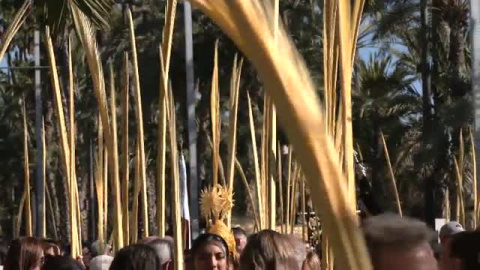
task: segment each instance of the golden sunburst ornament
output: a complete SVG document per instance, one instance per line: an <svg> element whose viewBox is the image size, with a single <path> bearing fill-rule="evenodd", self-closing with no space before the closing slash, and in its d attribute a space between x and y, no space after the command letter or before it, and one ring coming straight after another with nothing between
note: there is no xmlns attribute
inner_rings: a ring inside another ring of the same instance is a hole
<svg viewBox="0 0 480 270"><path fill-rule="evenodd" d="M220 199L221 201L221 209L222 209L220 214L219 219L225 219L233 207L234 203L233 198L233 194L229 188L227 187L219 186L219 191L218 189Z"/></svg>
<svg viewBox="0 0 480 270"><path fill-rule="evenodd" d="M200 198L200 202L201 214L207 219L217 220L221 220L225 219L233 207L233 194L228 187L224 187L220 185L219 185L202 190Z"/></svg>
<svg viewBox="0 0 480 270"><path fill-rule="evenodd" d="M221 200L219 196L218 188L213 187L211 188L207 188L201 191L200 203L201 213L206 219L213 218L218 215L221 210L221 208L220 210Z"/></svg>

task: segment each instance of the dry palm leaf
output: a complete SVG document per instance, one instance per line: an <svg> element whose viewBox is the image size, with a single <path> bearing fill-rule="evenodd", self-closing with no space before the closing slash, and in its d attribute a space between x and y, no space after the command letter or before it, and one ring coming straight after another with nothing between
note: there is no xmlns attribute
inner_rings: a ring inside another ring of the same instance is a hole
<svg viewBox="0 0 480 270"><path fill-rule="evenodd" d="M122 139L122 162L121 160L122 168L122 193L123 223L124 237L125 245L128 245L130 240L129 231L129 170L129 144L128 146L129 138L129 93L130 87L129 72L129 68L128 53L124 52L123 80L122 82L123 86L122 101L121 100L122 114L122 125L121 129Z"/></svg>
<svg viewBox="0 0 480 270"><path fill-rule="evenodd" d="M470 146L472 165L472 172L475 172L471 175L473 175L472 180L473 187L474 211L474 215L473 222L474 220L473 228L477 228L477 224L479 223L478 206L478 190L477 175L476 152L474 139L473 134L471 128L469 133L470 141Z"/></svg>
<svg viewBox="0 0 480 270"><path fill-rule="evenodd" d="M464 190L462 174L461 173L459 163L455 157L454 159L455 171L456 175L457 185L457 217L456 217L459 223L460 222L463 226L467 225L465 223L465 214L464 197L463 190Z"/></svg>
<svg viewBox="0 0 480 270"><path fill-rule="evenodd" d="M137 141L136 145L135 160L134 159L135 167L135 174L134 185L132 209L132 215L130 223L132 227L130 230L131 232L130 237L131 235L130 243L136 243L138 239L138 212L139 198L141 186L141 176L140 169L141 165L140 156L139 144Z"/></svg>
<svg viewBox="0 0 480 270"><path fill-rule="evenodd" d="M142 105L139 70L135 36L134 24L131 11L128 9L128 15L130 30L130 42L132 50L133 74L135 89L135 109L137 124L137 131L138 141L140 149L140 175L142 183L141 189L142 205L142 210L143 226L144 237L149 237L149 223L147 190L146 171L145 149L144 142L143 112Z"/></svg>
<svg viewBox="0 0 480 270"><path fill-rule="evenodd" d="M167 96L169 100L168 104L169 106L167 115L167 119L169 123L169 132L171 155L171 163L172 167L171 171L173 192L172 193L174 235L175 249L174 255L176 259L174 261L174 266L176 270L180 270L183 269L184 260L183 259L183 244L181 214L180 188L179 165L178 151L177 147L176 120L175 103L174 103L172 90L169 84L169 91Z"/></svg>
<svg viewBox="0 0 480 270"><path fill-rule="evenodd" d="M284 127L288 127L286 132L297 152L297 158L312 190L317 191L319 196L313 196L315 207L323 222L323 228L332 241L332 246L338 259L338 269L372 269L364 241L356 224L356 214L351 205L351 201L345 189L345 182L331 138L326 132L324 115L306 66L284 31L280 29L277 37L278 47L276 45L268 13L259 2L252 0L195 0L191 2L201 9L219 25L234 41L241 50L246 54L256 67L267 91L277 107L283 109L278 111L279 118Z"/></svg>
<svg viewBox="0 0 480 270"><path fill-rule="evenodd" d="M262 198L261 179L260 164L258 154L254 121L251 99L249 93L247 92L248 107L249 113L249 119L251 139L252 141L253 158L255 173L256 196L258 208L257 209L259 217L259 230L265 229L264 214L264 206Z"/></svg>
<svg viewBox="0 0 480 270"><path fill-rule="evenodd" d="M239 100L240 82L241 74L242 72L243 60L240 60L240 64L237 64L237 56L235 56L232 72L231 82L230 97L230 106L229 111L230 115L229 126L228 154L227 176L228 182L228 186L231 192L233 192L234 184L234 172L236 155L237 137L237 117ZM231 226L231 212L228 212L227 226Z"/></svg>
<svg viewBox="0 0 480 270"><path fill-rule="evenodd" d="M160 237L165 237L165 226L166 222L165 215L165 188L166 150L166 142L167 102L165 92L166 92L169 79L169 75L170 59L174 28L174 24L176 12L177 0L168 0L166 8L165 26L162 34L163 40L160 50L161 75L159 102L160 107L159 111L158 138L157 178L157 225Z"/></svg>
<svg viewBox="0 0 480 270"><path fill-rule="evenodd" d="M402 209L400 201L395 177L394 172L392 167L388 150L384 136L382 132L380 133L384 150L384 152L388 167L390 176L392 182L392 186L394 191L398 214L403 217Z"/></svg>
<svg viewBox="0 0 480 270"><path fill-rule="evenodd" d="M213 145L213 152L212 156L213 164L213 184L214 186L218 184L218 164L220 160L220 151L221 129L220 102L218 78L218 39L215 44L214 65L212 77L211 100L211 122Z"/></svg>
<svg viewBox="0 0 480 270"><path fill-rule="evenodd" d="M113 162L118 165L113 166L114 169L118 169L119 156L118 153L118 142L117 133L118 135L117 126L117 116L116 118L117 111L115 87L115 77L113 69L113 65L114 64L110 63L110 98L111 122L112 136L113 152L111 153L113 156ZM115 175L116 179L113 179L114 182L120 184L119 174L117 173L113 175ZM122 230L119 234L125 234ZM128 206L127 208L127 215L128 213ZM122 216L122 222L124 221ZM118 224L115 224L115 228L116 226Z"/></svg>
<svg viewBox="0 0 480 270"><path fill-rule="evenodd" d="M100 117L98 117L98 148L96 156L95 177L95 185L97 197L98 219L97 221L98 239L101 243L104 243L106 238L105 233L104 212L104 194L104 167L103 169L104 163L103 128Z"/></svg>
<svg viewBox="0 0 480 270"><path fill-rule="evenodd" d="M103 75L103 69L100 55L95 37L95 34L90 21L86 17L77 7L72 6L72 12L74 25L82 45L85 50L87 62L92 78L94 92L98 104L104 131L105 142L109 153L113 153L113 147L112 138L108 113L108 106ZM116 227L114 238L114 249L118 250L122 248L124 244L123 239L123 222L121 207L121 196L119 177L118 163L114 162L114 154L107 155L110 160L112 180L114 202L114 216Z"/></svg>
<svg viewBox="0 0 480 270"><path fill-rule="evenodd" d="M76 178L76 162L75 151L76 143L75 118L74 95L74 78L72 57L71 50L71 39L69 35L68 42L68 62L69 84L69 108L70 130L70 158L70 185L69 183L70 191L69 190L70 198L70 210L72 239L71 248L71 253L73 258L78 257L81 253L81 215L78 200L78 188Z"/></svg>
<svg viewBox="0 0 480 270"><path fill-rule="evenodd" d="M257 210L255 206L255 201L249 185L244 171L240 163L236 157L235 161L235 165L239 173L246 190L247 190L248 197L252 206L253 210L254 217L255 223L255 228L258 230L260 227L260 222L258 216Z"/></svg>
<svg viewBox="0 0 480 270"><path fill-rule="evenodd" d="M57 68L50 32L49 28L46 26L46 40L49 59L50 70L54 95L55 110L58 117L58 121L61 145L62 165L66 177L68 202L70 212L71 236L72 245L71 246L71 254L73 258L80 254L80 235L78 223L79 207L74 203L79 201L76 199L78 196L75 188L76 184L75 177L75 171L71 167L75 165L72 161L74 158L74 150L73 148L73 156L71 150L73 140L68 139L67 131L61 93Z"/></svg>
<svg viewBox="0 0 480 270"><path fill-rule="evenodd" d="M26 0L17 12L14 17L7 30L3 33L0 46L0 60L2 59L10 44L13 39L18 31L25 21L29 14L30 8L33 2L32 0Z"/></svg>
<svg viewBox="0 0 480 270"><path fill-rule="evenodd" d="M24 136L24 184L25 204L26 230L26 236L33 236L32 215L31 205L30 182L29 159L28 135L27 120L26 113L25 98L22 105L23 126ZM21 222L16 225L21 226Z"/></svg>

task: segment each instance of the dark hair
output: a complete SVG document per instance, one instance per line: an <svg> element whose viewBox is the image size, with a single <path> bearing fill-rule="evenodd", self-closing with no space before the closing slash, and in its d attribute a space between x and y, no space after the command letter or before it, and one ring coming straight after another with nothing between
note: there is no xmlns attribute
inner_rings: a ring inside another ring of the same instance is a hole
<svg viewBox="0 0 480 270"><path fill-rule="evenodd" d="M263 230L249 237L248 242L240 258L240 270L278 270L282 269L289 270L297 270L301 268L301 263L297 259L297 254L295 253L296 243L289 237L272 230Z"/></svg>
<svg viewBox="0 0 480 270"><path fill-rule="evenodd" d="M235 235L233 236L238 235L242 235L246 237L248 237L248 236L245 230L240 227L236 227L232 228L232 233Z"/></svg>
<svg viewBox="0 0 480 270"><path fill-rule="evenodd" d="M69 243L67 243L63 245L62 248L63 254L64 256L69 257L71 254L71 244Z"/></svg>
<svg viewBox="0 0 480 270"><path fill-rule="evenodd" d="M39 265L41 262L43 251L39 240L33 237L26 237L13 240L8 251L4 267L5 270L28 270L34 267Z"/></svg>
<svg viewBox="0 0 480 270"><path fill-rule="evenodd" d="M136 244L131 246L126 247L120 250L115 256L110 267L110 270L161 270L161 265L159 259L156 254L155 249L147 245L141 244Z"/></svg>
<svg viewBox="0 0 480 270"><path fill-rule="evenodd" d="M467 270L480 269L480 232L474 231L476 232L464 232L458 233L452 236L450 243L451 246L450 251L450 257L452 257L460 259L462 263L461 270Z"/></svg>
<svg viewBox="0 0 480 270"><path fill-rule="evenodd" d="M225 251L225 253L228 257L229 251L228 246L226 242L223 238L218 235L214 234L206 233L207 234L202 234L197 237L194 242L192 246L191 252L192 254L192 259L194 259L197 254L198 251L207 244L211 242L217 242L221 243Z"/></svg>
<svg viewBox="0 0 480 270"><path fill-rule="evenodd" d="M83 267L76 261L69 257L59 256L46 256L44 265L42 269L45 270L83 270Z"/></svg>

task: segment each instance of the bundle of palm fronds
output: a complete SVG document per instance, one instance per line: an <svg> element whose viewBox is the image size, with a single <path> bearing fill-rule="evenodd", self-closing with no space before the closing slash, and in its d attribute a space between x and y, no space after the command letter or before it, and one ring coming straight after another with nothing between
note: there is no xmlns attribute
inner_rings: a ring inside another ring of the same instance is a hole
<svg viewBox="0 0 480 270"><path fill-rule="evenodd" d="M287 128L286 132L296 150L299 162L312 190L323 193L323 200L318 196L313 197L316 208L323 221L325 231L330 237L335 254L339 258L338 264L341 269L367 269L371 268L363 241L356 224L356 216L351 197L344 189L346 184L339 164L338 155L332 144L333 140L325 127L325 119L313 86L305 66L283 29L278 29L278 35L274 35L273 27L270 19L271 9L267 9L258 2L253 0L227 1L195 0L194 3L211 17L233 40L242 51L246 54L256 67L275 105L282 108L278 115L281 122ZM351 70L351 65L347 68L351 60L353 47L351 43L353 34L351 28L343 26L349 31L342 40L344 44L350 46L350 54L343 56L342 61L345 65L344 73ZM345 4L350 1L341 1L340 16L340 22L351 19L345 13ZM348 80L348 76L344 75L344 82ZM351 121L347 114L346 120ZM345 55L348 50L344 47Z"/></svg>

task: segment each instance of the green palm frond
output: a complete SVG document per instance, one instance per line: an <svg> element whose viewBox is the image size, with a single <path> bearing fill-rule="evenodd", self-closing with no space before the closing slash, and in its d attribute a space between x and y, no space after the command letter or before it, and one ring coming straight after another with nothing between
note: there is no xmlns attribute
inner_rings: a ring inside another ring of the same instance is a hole
<svg viewBox="0 0 480 270"><path fill-rule="evenodd" d="M60 33L64 30L71 15L72 6L76 7L90 19L95 26L103 29L108 28L108 19L110 10L114 3L113 0L38 0L36 3L37 6L44 10L46 23L50 28L54 36Z"/></svg>

